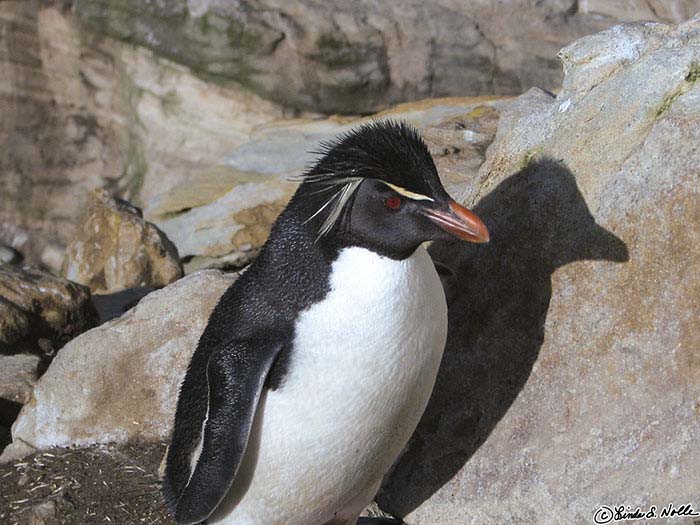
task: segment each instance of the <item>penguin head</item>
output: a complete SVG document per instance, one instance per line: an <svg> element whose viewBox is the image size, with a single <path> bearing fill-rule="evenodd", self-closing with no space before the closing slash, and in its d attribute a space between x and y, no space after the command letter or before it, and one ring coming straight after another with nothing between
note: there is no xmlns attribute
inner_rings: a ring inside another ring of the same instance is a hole
<svg viewBox="0 0 700 525"><path fill-rule="evenodd" d="M477 216L453 200L443 188L428 148L416 130L407 124L389 121L368 123L334 141L322 145L321 158L303 177L303 183L298 194L308 215L305 222L317 229L317 240L337 247L361 246L391 258L402 259L411 255L420 244L427 241L457 238L474 243L488 242L489 234L485 226Z"/></svg>

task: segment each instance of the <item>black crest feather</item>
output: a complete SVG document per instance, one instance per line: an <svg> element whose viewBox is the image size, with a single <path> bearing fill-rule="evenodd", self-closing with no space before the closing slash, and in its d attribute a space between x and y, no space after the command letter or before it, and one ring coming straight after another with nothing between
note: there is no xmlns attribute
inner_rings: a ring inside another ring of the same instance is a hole
<svg viewBox="0 0 700 525"><path fill-rule="evenodd" d="M346 133L334 140L322 142L316 153L321 158L300 177L304 184L318 185L317 193L328 192L328 199L308 220L312 219L327 210L327 214L319 230L319 238L329 232L341 216L363 179L375 179L398 186L419 194L429 194L434 187L433 181L438 181L437 172L428 148L416 129L407 123L390 120L381 120L368 123Z"/></svg>

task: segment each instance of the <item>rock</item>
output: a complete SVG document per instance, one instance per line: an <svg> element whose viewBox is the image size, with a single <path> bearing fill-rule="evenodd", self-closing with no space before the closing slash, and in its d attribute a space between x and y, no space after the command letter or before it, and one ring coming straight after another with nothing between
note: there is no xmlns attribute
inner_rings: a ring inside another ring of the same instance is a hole
<svg viewBox="0 0 700 525"><path fill-rule="evenodd" d="M96 315L90 303L90 292L86 287L51 275L32 268L3 265L0 269L0 353L39 352L51 355L70 339L94 325L96 320Z"/></svg>
<svg viewBox="0 0 700 525"><path fill-rule="evenodd" d="M40 358L35 355L20 354L10 356L4 355L0 355L0 398L16 402L22 404L29 402L35 384L37 380L37 375Z"/></svg>
<svg viewBox="0 0 700 525"><path fill-rule="evenodd" d="M60 275L65 257L66 253L66 246L55 242L48 242L41 250L39 257L40 264L53 274Z"/></svg>
<svg viewBox="0 0 700 525"><path fill-rule="evenodd" d="M30 401L33 389L37 380L41 358L35 355L21 354L17 355L0 355L0 453L11 440L11 427L18 415L23 405Z"/></svg>
<svg viewBox="0 0 700 525"><path fill-rule="evenodd" d="M35 497L34 501L40 500L40 502L26 507L16 514L24 514L25 521L21 522L27 525L53 525L59 523L66 523L65 517L70 515L75 508L73 502L67 497L63 495L69 482L63 477L56 475L57 479L48 485L53 488L57 485L56 481L63 481L63 485L59 485L56 493L48 497L40 499ZM40 482L33 487L35 490L45 488L47 485ZM38 462L40 467L45 471L45 463ZM22 498L20 504L27 504L26 498ZM16 504L12 506L12 510L18 510ZM50 477L44 473L44 479ZM85 513L90 516L90 509ZM92 501L93 506L98 502Z"/></svg>
<svg viewBox="0 0 700 525"><path fill-rule="evenodd" d="M517 521L531 523L589 522L602 505L657 506L696 500L700 479L700 373L698 319L700 315L700 194L697 189L700 148L700 18L677 26L658 24L623 25L577 41L560 52L566 76L557 97L536 89L501 105L498 132L479 171L480 187L465 200L487 223L492 239L488 246L433 246L432 255L455 271L447 350L430 404L407 450L382 490L379 506L413 524L494 523Z"/></svg>
<svg viewBox="0 0 700 525"><path fill-rule="evenodd" d="M0 242L21 251L29 263L59 271L65 247L74 234L92 189L103 188L144 208L152 197L190 177L213 169L230 149L245 141L254 127L283 117L283 110L237 87L223 87L203 81L183 67L155 56L148 50L85 31L69 9L60 7L65 2L30 2L11 0L2 3L0 60L0 192L4 200L0 210Z"/></svg>
<svg viewBox="0 0 700 525"><path fill-rule="evenodd" d="M253 182L241 182L223 196L208 204L191 209L175 217L158 221L158 225L177 245L183 258L187 260L187 271L191 272L202 267L224 267L229 266L240 267L251 260L266 240L273 223L292 195L296 185L268 177L267 180L260 178ZM190 191L197 192L196 187L192 187Z"/></svg>
<svg viewBox="0 0 700 525"><path fill-rule="evenodd" d="M361 516L369 518L372 518L372 520L368 520L368 523L373 523L389 525L397 525L401 522L389 514L383 511L378 507L377 503L373 501L373 502L364 509ZM358 521L358 523L367 523L362 521Z"/></svg>
<svg viewBox="0 0 700 525"><path fill-rule="evenodd" d="M13 303L7 300L3 297L0 297L0 342L2 353L7 353L11 345L25 337L29 332L30 324L30 320L23 310Z"/></svg>
<svg viewBox="0 0 700 525"><path fill-rule="evenodd" d="M16 264L22 261L22 255L18 251L11 247L0 244L0 264Z"/></svg>
<svg viewBox="0 0 700 525"><path fill-rule="evenodd" d="M4 206L0 208L0 245L8 250L2 250L4 254L1 259L14 265L23 262L25 258L23 253L26 246L29 241L30 237L27 231L13 222L3 219ZM0 176L0 184L3 184L3 177ZM12 203L5 203L6 207Z"/></svg>
<svg viewBox="0 0 700 525"><path fill-rule="evenodd" d="M652 1L638 0L626 1L604 0L577 2L570 0L483 2L477 0L429 2L406 0L398 2L367 1L361 4L338 1L312 2L305 0L253 0L243 3L220 0L183 0L147 3L129 0L116 4L100 0L80 0L75 7L77 15L91 30L150 48L162 56L185 65L206 78L237 83L286 106L325 113L366 114L399 102L430 97L520 93L535 84L552 90L560 85L561 73L554 57L559 47L577 38L609 27L617 21L656 20L680 22L700 9L698 0Z"/></svg>
<svg viewBox="0 0 700 525"><path fill-rule="evenodd" d="M240 267L251 260L265 241L272 224L291 196L297 185L289 180L297 176L315 159L320 142L331 139L371 119L331 118L325 119L300 119L260 128L249 141L230 151L225 160L227 166L206 177L196 177L155 197L144 214L159 226L177 246L188 273L203 267ZM388 118L408 121L420 129L431 149L447 188L458 196L470 191L479 179L467 177L476 173L484 158L484 152L494 137L501 98L497 97L438 99L401 105L376 115L372 119Z"/></svg>
<svg viewBox="0 0 700 525"><path fill-rule="evenodd" d="M209 270L193 274L147 296L135 307L121 317L87 332L68 343L59 353L35 387L32 402L24 407L13 427L13 442L2 455L3 460L14 456L18 448L25 454L32 447L42 449L55 446L86 445L98 443L161 440L166 438L171 430L179 385L209 315L220 296L236 277Z"/></svg>
<svg viewBox="0 0 700 525"><path fill-rule="evenodd" d="M29 525L48 525L56 516L57 510L57 506L55 502L51 500L47 500L34 506L30 511L28 522Z"/></svg>
<svg viewBox="0 0 700 525"><path fill-rule="evenodd" d="M678 23L690 18L699 10L700 6L696 0L627 0L623 2L607 0L588 0L578 4L579 11L595 16L599 16L622 21L647 21L658 20Z"/></svg>
<svg viewBox="0 0 700 525"><path fill-rule="evenodd" d="M142 218L141 210L120 199L116 199L105 190L94 190L88 208L80 223L76 235L68 246L61 274L73 281L87 286L95 293L110 293L136 287L162 287L182 277L182 269L177 249L161 230Z"/></svg>

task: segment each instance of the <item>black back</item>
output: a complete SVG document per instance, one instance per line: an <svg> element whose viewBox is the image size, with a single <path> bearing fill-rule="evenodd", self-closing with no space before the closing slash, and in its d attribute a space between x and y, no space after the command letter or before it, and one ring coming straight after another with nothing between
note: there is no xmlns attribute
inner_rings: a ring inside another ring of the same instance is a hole
<svg viewBox="0 0 700 525"><path fill-rule="evenodd" d="M328 250L325 242L316 242L315 230L308 224L304 224L303 206L299 206L299 190L273 227L267 242L256 260L222 296L212 313L188 367L179 395L172 441L179 446L169 449L168 475L164 481L165 498L172 512L190 476L189 459L198 441L208 402L207 368L212 352L231 339L254 340L273 332L281 339L282 350L268 378L268 385L275 389L282 381L293 337L294 322L299 313L322 299L327 293L333 250Z"/></svg>

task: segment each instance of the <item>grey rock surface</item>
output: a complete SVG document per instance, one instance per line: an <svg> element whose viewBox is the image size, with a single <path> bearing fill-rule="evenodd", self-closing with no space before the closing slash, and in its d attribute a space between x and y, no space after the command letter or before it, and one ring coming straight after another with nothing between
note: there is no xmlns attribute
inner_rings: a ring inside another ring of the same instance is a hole
<svg viewBox="0 0 700 525"><path fill-rule="evenodd" d="M368 122L370 118L332 118L324 119L298 119L262 126L244 143L229 152L224 161L226 165L208 176L194 177L158 195L144 211L145 215L159 226L177 246L181 257L186 260L185 271L190 272L205 267L239 267L251 260L265 241L274 221L296 188L298 177L318 156L314 153L322 141L331 140L352 128ZM485 149L493 138L498 120L499 96L437 99L400 105L371 118L405 120L420 129L429 145L448 189L459 195L470 190L469 185L478 179L467 176L475 173L483 161Z"/></svg>
<svg viewBox="0 0 700 525"><path fill-rule="evenodd" d="M480 188L467 199L491 230L491 244L479 247L433 246L432 255L455 270L447 351L431 402L408 449L382 491L379 505L413 524L496 523L504 522L547 523L589 523L600 506L662 507L671 502L697 502L700 479L700 339L696 325L700 314L700 195L697 184L700 161L700 18L678 26L650 24L620 26L576 41L559 53L567 75L557 97L535 89L502 106L498 130L479 172Z"/></svg>
<svg viewBox="0 0 700 525"><path fill-rule="evenodd" d="M374 0L359 2L292 0L249 0L241 3L224 0L182 0L162 2L78 0L74 9L86 26L99 33L148 47L158 54L185 65L204 76L222 82L233 81L286 106L314 111L354 114L376 111L392 103L430 97L520 93L532 86L554 89L561 83L561 71L554 57L558 48L579 37L610 27L617 21L653 20L679 22L700 10L698 0L653 1L635 0L630 1L602 0L583 2L567 0L484 2L475 0L405 1L393 2Z"/></svg>
<svg viewBox="0 0 700 525"><path fill-rule="evenodd" d="M93 329L70 341L59 353L35 387L31 402L23 408L13 427L13 443L7 447L1 458L6 459L29 452L34 448L116 442L123 443L129 440L153 441L165 439L171 429L179 385L209 315L222 293L235 279L235 275L226 275L214 270L195 273L147 296L135 307L119 318Z"/></svg>
<svg viewBox="0 0 700 525"><path fill-rule="evenodd" d="M16 355L0 355L0 398L22 404L26 404L30 400L33 389L38 377L38 368L40 360L40 356L25 354L20 354Z"/></svg>
<svg viewBox="0 0 700 525"><path fill-rule="evenodd" d="M141 210L120 199L116 199L105 190L99 188L91 193L89 204L79 223L76 233L67 248L62 273L66 278L89 287L93 293L106 294L137 287L162 287L182 277L182 268L177 249L161 230L143 219Z"/></svg>
<svg viewBox="0 0 700 525"><path fill-rule="evenodd" d="M86 287L51 275L33 268L8 265L0 265L0 353L17 353L25 351L51 355L69 340L94 325L96 321L96 314L90 302L90 292Z"/></svg>

